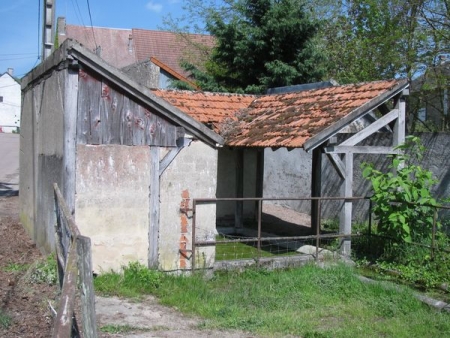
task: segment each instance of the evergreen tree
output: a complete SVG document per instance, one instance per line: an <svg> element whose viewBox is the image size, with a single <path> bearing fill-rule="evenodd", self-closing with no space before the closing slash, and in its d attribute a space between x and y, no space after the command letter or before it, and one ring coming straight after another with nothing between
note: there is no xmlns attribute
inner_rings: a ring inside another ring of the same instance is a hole
<svg viewBox="0 0 450 338"><path fill-rule="evenodd" d="M204 90L225 90L231 92L264 93L269 87L274 87L320 81L325 73L324 62L324 57L315 44L315 37L318 31L319 24L308 15L303 0L230 0L225 2L224 7L211 7L205 12L206 30L216 38L217 44L205 66L204 70L200 70L191 64L186 66L190 68L198 85Z"/></svg>

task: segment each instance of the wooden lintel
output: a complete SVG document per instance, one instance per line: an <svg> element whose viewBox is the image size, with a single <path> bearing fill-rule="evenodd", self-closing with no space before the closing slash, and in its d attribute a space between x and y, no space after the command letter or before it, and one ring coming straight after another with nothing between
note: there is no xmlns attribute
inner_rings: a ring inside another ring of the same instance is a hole
<svg viewBox="0 0 450 338"><path fill-rule="evenodd" d="M189 146L192 141L191 139L183 138L177 140L177 148L172 148L165 156L160 162L159 167L159 176L161 176L166 169L184 147Z"/></svg>
<svg viewBox="0 0 450 338"><path fill-rule="evenodd" d="M365 139L385 126L398 117L399 111L398 109L392 109L389 113L385 115L368 126L345 141L340 144L343 146L353 146Z"/></svg>
<svg viewBox="0 0 450 338"><path fill-rule="evenodd" d="M357 153L366 154L398 154L401 152L393 147L385 146L331 146L326 148L325 149L325 153L330 154L352 154L350 153L359 154Z"/></svg>
<svg viewBox="0 0 450 338"><path fill-rule="evenodd" d="M342 161L338 155L337 154L327 153L327 156L335 169L340 177L343 179L345 179L345 167Z"/></svg>

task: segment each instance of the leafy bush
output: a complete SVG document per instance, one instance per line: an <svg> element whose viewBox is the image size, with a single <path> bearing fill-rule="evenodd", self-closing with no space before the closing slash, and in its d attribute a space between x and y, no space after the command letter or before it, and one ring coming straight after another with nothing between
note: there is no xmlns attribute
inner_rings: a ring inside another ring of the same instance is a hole
<svg viewBox="0 0 450 338"><path fill-rule="evenodd" d="M375 169L372 164L362 163L363 176L371 181L373 189L372 201L375 201L373 211L378 222L378 233L395 239L399 242L421 242L425 239L431 238L431 231L434 219L434 207L439 203L431 196L431 188L438 182L432 176L432 172L415 163L422 158L424 150L418 137L408 136L404 144L396 148L403 151L408 149L412 156L402 153L398 155L391 156L392 160L389 166L390 171L385 173Z"/></svg>
<svg viewBox="0 0 450 338"><path fill-rule="evenodd" d="M161 273L155 270L152 270L137 262L130 262L129 265L123 268L123 285L127 287L132 287L136 289L140 289L142 291L148 291L155 288L159 287L161 280Z"/></svg>

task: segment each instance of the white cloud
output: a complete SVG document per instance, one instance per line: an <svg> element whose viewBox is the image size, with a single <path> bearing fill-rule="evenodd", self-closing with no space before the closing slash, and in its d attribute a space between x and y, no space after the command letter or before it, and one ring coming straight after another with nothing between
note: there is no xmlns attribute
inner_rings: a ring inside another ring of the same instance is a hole
<svg viewBox="0 0 450 338"><path fill-rule="evenodd" d="M161 12L163 7L162 4L158 3L156 3L153 1L149 1L146 6L147 9L153 12L159 13L160 12Z"/></svg>

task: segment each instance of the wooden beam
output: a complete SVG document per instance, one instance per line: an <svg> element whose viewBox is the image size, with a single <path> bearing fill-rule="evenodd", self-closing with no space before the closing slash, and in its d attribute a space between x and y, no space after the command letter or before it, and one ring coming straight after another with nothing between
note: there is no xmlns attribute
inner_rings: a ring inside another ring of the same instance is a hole
<svg viewBox="0 0 450 338"><path fill-rule="evenodd" d="M325 152L330 155L335 154L343 154L350 153L355 154L359 153L364 154L398 154L399 150L394 149L394 147L384 146L331 146L326 148L325 147Z"/></svg>
<svg viewBox="0 0 450 338"><path fill-rule="evenodd" d="M345 179L345 167L339 156L337 154L325 152L327 153L327 156L338 174L342 179Z"/></svg>
<svg viewBox="0 0 450 338"><path fill-rule="evenodd" d="M346 197L353 197L353 154L349 153L344 155L345 157L345 179L344 183L342 187L342 195ZM341 211L339 233L346 235L350 235L352 230L352 201L344 201L343 207ZM351 252L351 236L347 237L343 237L341 240L340 250L342 255L346 256L350 256Z"/></svg>
<svg viewBox="0 0 450 338"><path fill-rule="evenodd" d="M263 197L263 193L264 173L264 148L257 150L256 171L256 182L255 197ZM257 219L258 215L259 202L257 200L255 203L255 219Z"/></svg>
<svg viewBox="0 0 450 338"><path fill-rule="evenodd" d="M314 148L312 155L312 163L311 186L311 197L321 197L321 192L322 160L322 155L321 148ZM319 213L320 207L320 200L311 200L311 233L316 234L319 227L320 217Z"/></svg>
<svg viewBox="0 0 450 338"><path fill-rule="evenodd" d="M192 139L182 138L177 140L177 146L176 148L172 148L164 157L160 162L159 169L159 175L160 177L163 173L183 148L189 146L192 141Z"/></svg>
<svg viewBox="0 0 450 338"><path fill-rule="evenodd" d="M362 130L340 144L341 145L353 146L355 145L369 136L378 131L385 126L398 117L398 108L393 110Z"/></svg>
<svg viewBox="0 0 450 338"><path fill-rule="evenodd" d="M64 169L62 173L62 182L61 186L63 195L72 216L75 210L75 197L76 175L76 150L77 128L78 88L78 70L69 68L67 71L65 78L64 99L64 110L63 121L64 127L63 163Z"/></svg>
<svg viewBox="0 0 450 338"><path fill-rule="evenodd" d="M398 118L394 126L394 134L393 145L396 146L403 144L405 141L405 101L401 99L398 105L399 114L398 112Z"/></svg>
<svg viewBox="0 0 450 338"><path fill-rule="evenodd" d="M159 200L160 198L160 184L159 167L160 147L150 147L150 161L151 165L150 178L150 184L149 191L150 189L149 223L148 242L149 246L148 253L148 268L158 268L158 254L159 228L160 206Z"/></svg>

